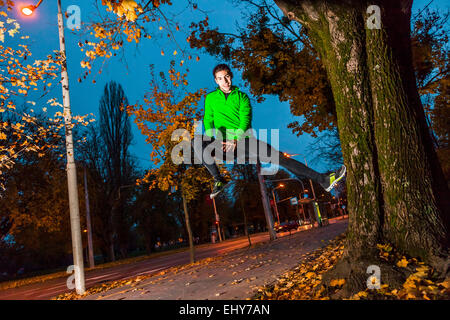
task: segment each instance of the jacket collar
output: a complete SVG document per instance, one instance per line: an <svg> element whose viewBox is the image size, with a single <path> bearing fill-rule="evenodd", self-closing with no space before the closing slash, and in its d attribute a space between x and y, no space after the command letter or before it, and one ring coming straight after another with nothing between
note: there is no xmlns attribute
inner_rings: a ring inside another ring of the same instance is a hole
<svg viewBox="0 0 450 320"><path fill-rule="evenodd" d="M239 90L239 88L235 86L232 86L232 88L229 94L235 93L234 92ZM222 94L224 95L223 91L219 88L221 87L217 87L216 90L217 91Z"/></svg>

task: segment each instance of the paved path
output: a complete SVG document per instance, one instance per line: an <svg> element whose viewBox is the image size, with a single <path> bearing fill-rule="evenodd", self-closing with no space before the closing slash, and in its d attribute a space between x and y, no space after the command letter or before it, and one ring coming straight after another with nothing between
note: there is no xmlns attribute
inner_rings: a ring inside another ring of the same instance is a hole
<svg viewBox="0 0 450 320"><path fill-rule="evenodd" d="M347 228L348 220L335 219L330 221L328 226L298 232L279 238L275 241L258 244L249 248L244 248L229 252L207 262L167 272L163 275L157 275L135 283L84 297L88 300L122 300L126 299L135 300L148 299L155 300L160 299L164 300L245 299L253 295L257 287L274 282L279 276L298 265L305 254L326 245L328 241L343 233Z"/></svg>
<svg viewBox="0 0 450 320"><path fill-rule="evenodd" d="M189 251L174 253L169 253L163 256L151 258L141 261L100 269L88 270L85 274L85 284L87 289L97 284L109 281L125 279L141 275L148 275L157 273L162 270L172 267L180 265L188 264L190 260L189 255ZM35 283L5 290L0 290L0 300L37 300L50 299L62 293L70 292L66 283L68 276L47 280L43 282ZM248 246L248 241L247 237L242 237L227 240L221 243L200 245L196 247L196 259L201 259L209 257L219 256L231 251ZM268 241L269 238L268 233L253 234L251 238L253 244Z"/></svg>
<svg viewBox="0 0 450 320"><path fill-rule="evenodd" d="M188 264L189 262L189 251L185 251L128 264L115 266L108 268L87 271L85 276L86 280L86 289L98 284L114 280L126 279L142 275L149 275L156 274L163 270L173 267ZM0 290L0 300L39 300L50 299L62 293L70 292L66 286L67 277L63 277L10 289ZM212 257L219 257L228 254L233 251L248 247L248 242L247 237L240 237L242 238L230 239L221 243L203 245L196 247L196 260ZM312 231L314 235L321 230L334 229L333 222L337 222L346 224L346 220L342 220L336 219L335 221L331 220L331 225L327 227L305 231L298 231L290 236L287 232L279 235L280 238L275 241L274 244L279 242L284 238L295 238L297 234L303 233L308 234ZM269 241L269 233L259 233L251 236L252 245L257 245ZM309 239L304 239L305 243L309 243Z"/></svg>

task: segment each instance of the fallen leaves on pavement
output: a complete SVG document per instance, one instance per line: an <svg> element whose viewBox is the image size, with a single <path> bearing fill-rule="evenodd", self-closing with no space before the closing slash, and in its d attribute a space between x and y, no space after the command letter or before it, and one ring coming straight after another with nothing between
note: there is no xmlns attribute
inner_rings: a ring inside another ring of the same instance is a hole
<svg viewBox="0 0 450 320"><path fill-rule="evenodd" d="M258 288L258 293L251 299L264 300L327 300L331 298L325 293L333 288L338 290L346 283L346 279L331 279L327 291L322 283L322 274L330 270L342 257L344 249L344 239L341 235L324 247L307 254L303 262L299 266L280 277L277 283L268 285ZM355 300L387 299L392 300L425 300L450 299L450 279L439 280L435 271L430 267L414 258L409 259L397 252L388 244L378 244L379 258L410 274L401 288L391 288L385 283L379 284L381 289L367 289L353 295L348 299ZM376 284L376 277L372 283Z"/></svg>
<svg viewBox="0 0 450 320"><path fill-rule="evenodd" d="M322 296L322 289L313 292L321 283L323 273L329 270L333 267L343 254L344 246L344 237L339 237L334 240L330 241L326 247L316 250L311 253L306 255L305 261L291 271L284 274L275 285L265 286L259 289L254 299L263 300L293 300L328 299ZM335 286L343 284L342 280L335 280Z"/></svg>
<svg viewBox="0 0 450 320"><path fill-rule="evenodd" d="M152 277L161 276L170 273L176 274L189 268L193 266L202 265L207 265L212 262L223 258L221 257L215 257L203 259L191 264L187 264L175 267L169 268L163 271L153 274L137 276L137 277L107 282L99 285L96 285L86 290L84 294L79 295L74 291L67 293L61 294L51 300L75 300L80 299L87 296L108 291L112 289L120 287L129 285L131 286L130 291L136 289L132 289L143 282L141 281L148 279ZM185 284L189 285L190 283Z"/></svg>

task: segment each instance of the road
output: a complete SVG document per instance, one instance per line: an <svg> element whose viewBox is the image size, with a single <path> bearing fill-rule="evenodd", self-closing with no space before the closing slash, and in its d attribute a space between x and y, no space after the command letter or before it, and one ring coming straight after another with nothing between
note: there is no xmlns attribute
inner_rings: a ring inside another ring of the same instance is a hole
<svg viewBox="0 0 450 320"><path fill-rule="evenodd" d="M100 283L109 281L126 279L140 275L148 275L160 272L162 270L172 267L190 263L189 256L189 251L185 251L159 257L151 258L147 260L101 269L87 271L85 275L86 289ZM70 292L66 285L67 277L48 280L43 282L26 285L17 288L13 288L0 291L0 300L45 300L50 299L62 293ZM198 246L195 251L196 260L223 255L228 252L248 246L248 238L245 236L218 243ZM254 244L269 241L269 233L260 233L251 235L251 242ZM278 237L288 236L290 232L278 233ZM293 233L301 231L292 231ZM329 223L333 223L332 219Z"/></svg>

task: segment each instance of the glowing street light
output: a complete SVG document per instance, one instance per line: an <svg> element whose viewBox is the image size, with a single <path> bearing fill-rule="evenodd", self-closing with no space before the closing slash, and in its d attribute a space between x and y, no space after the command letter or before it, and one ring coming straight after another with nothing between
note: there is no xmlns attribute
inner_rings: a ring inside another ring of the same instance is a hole
<svg viewBox="0 0 450 320"><path fill-rule="evenodd" d="M28 7L23 7L21 10L21 11L24 15L28 16L32 15L35 8L34 6L26 6Z"/></svg>
<svg viewBox="0 0 450 320"><path fill-rule="evenodd" d="M36 5L30 5L23 7L22 6L21 12L25 15L27 16L31 16L35 10L36 9L37 9L42 2L44 0L40 0Z"/></svg>
<svg viewBox="0 0 450 320"><path fill-rule="evenodd" d="M285 152L283 152L284 156L289 158L293 156L299 155L301 154L289 154Z"/></svg>

